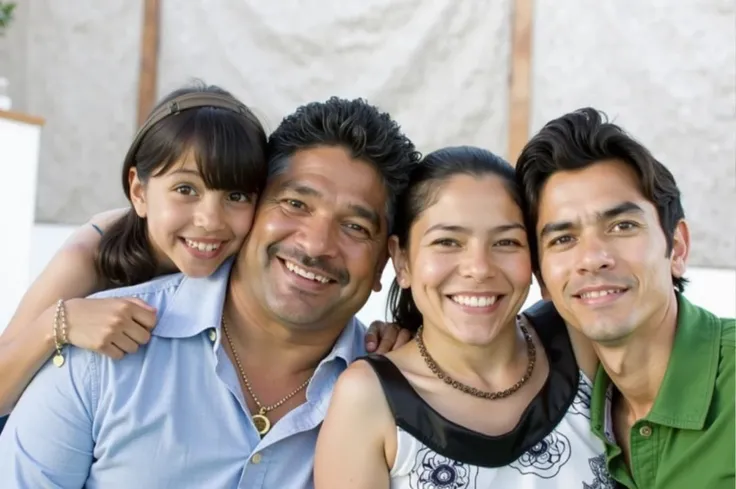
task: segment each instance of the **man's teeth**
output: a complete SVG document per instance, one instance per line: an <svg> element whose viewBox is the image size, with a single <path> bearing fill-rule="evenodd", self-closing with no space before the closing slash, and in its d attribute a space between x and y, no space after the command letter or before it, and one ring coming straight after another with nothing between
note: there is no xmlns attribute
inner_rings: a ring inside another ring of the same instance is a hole
<svg viewBox="0 0 736 489"><path fill-rule="evenodd" d="M609 290L604 290L586 292L581 294L580 293L580 297L584 299L597 298L603 297L611 294L615 294L623 292L623 289L611 289Z"/></svg>
<svg viewBox="0 0 736 489"><path fill-rule="evenodd" d="M186 244L191 248L199 250L199 251L208 252L216 250L220 247L221 243L205 243L194 241L189 239L185 239Z"/></svg>
<svg viewBox="0 0 736 489"><path fill-rule="evenodd" d="M494 304L497 300L497 296L467 296L457 295L455 296L451 296L451 300L457 303L465 306L474 307L488 307Z"/></svg>
<svg viewBox="0 0 736 489"><path fill-rule="evenodd" d="M302 277L322 283L328 283L331 279L313 273L305 270L288 261L285 261L287 269L296 274Z"/></svg>

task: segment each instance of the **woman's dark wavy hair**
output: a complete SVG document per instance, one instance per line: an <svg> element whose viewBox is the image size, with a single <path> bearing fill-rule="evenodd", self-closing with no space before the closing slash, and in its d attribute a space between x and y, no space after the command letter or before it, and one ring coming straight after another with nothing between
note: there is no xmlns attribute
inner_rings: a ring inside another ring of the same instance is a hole
<svg viewBox="0 0 736 489"><path fill-rule="evenodd" d="M269 138L269 178L276 176L288 167L290 157L298 151L321 146L333 146L346 148L354 159L361 159L373 164L381 174L388 196L386 211L389 234L392 227L396 196L405 188L409 181L408 173L421 158L412 141L404 135L396 121L387 113L383 113L362 99L347 100L336 97L332 97L325 102L314 102L300 107L292 114L285 118Z"/></svg>
<svg viewBox="0 0 736 489"><path fill-rule="evenodd" d="M501 179L513 200L521 207L523 199L516 183L514 169L507 161L487 150L470 146L459 146L440 149L429 154L414 169L409 176L410 184L400 196L397 203L396 218L393 235L398 239L399 247L406 251L409 247L410 232L412 226L424 211L436 202L443 187L451 178L461 174L479 178L492 175ZM401 289L396 277L390 286L387 303L387 309L393 321L403 328L415 332L422 324L423 318L415 303L410 289Z"/></svg>
<svg viewBox="0 0 736 489"><path fill-rule="evenodd" d="M669 256L672 250L675 230L679 221L685 218L680 192L672 173L641 144L626 133L621 127L609 122L605 114L593 108L582 108L547 123L523 148L516 166L517 181L523 190L528 221L530 225L528 232L533 268L537 277L541 278L536 231L539 215L539 202L542 189L546 181L557 172L582 169L604 160L619 160L630 166L638 175L640 190L646 199L656 207L661 228L665 235L667 245L665 256ZM673 286L682 293L687 282L685 278L672 276Z"/></svg>
<svg viewBox="0 0 736 489"><path fill-rule="evenodd" d="M206 106L188 109L161 119L146 132L138 145L132 144L122 169L122 184L126 196L130 201L129 171L134 166L144 186L150 178L164 173L191 151L207 188L228 191L240 191L258 195L265 184L267 173L267 141L265 131L255 115L246 108L240 113L224 108ZM105 231L100 244L96 263L100 274L112 286L124 286L144 282L155 277L158 266L149 242L146 219L139 217L133 208ZM232 99L233 103L239 103L230 93L216 86L197 83L177 90L168 95L152 110L151 114L176 98L186 94L203 93L219 94Z"/></svg>

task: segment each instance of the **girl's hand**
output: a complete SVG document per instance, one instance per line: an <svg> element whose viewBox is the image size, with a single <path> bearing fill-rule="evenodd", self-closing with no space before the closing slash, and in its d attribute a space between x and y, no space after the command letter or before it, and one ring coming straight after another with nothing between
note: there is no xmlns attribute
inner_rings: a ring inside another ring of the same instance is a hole
<svg viewBox="0 0 736 489"><path fill-rule="evenodd" d="M156 309L137 298L111 298L109 299L72 299L65 301L68 340L74 346L103 354L114 359L120 359L127 353L135 353L141 345L147 344L150 339L150 333L156 323Z"/></svg>

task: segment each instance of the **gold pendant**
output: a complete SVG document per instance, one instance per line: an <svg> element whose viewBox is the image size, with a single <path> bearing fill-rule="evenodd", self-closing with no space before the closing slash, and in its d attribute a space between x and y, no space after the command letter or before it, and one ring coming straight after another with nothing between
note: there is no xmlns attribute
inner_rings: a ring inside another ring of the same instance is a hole
<svg viewBox="0 0 736 489"><path fill-rule="evenodd" d="M53 358L53 363L56 367L60 367L64 365L65 360L62 354L56 353Z"/></svg>
<svg viewBox="0 0 736 489"><path fill-rule="evenodd" d="M261 409L258 414L253 415L252 417L255 427L260 435L263 436L270 430L271 426L270 420L267 418L265 409Z"/></svg>

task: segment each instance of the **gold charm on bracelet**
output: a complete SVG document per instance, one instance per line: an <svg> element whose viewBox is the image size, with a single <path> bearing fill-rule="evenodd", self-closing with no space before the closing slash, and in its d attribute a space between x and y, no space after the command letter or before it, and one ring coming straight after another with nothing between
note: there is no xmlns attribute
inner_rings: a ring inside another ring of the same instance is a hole
<svg viewBox="0 0 736 489"><path fill-rule="evenodd" d="M53 363L56 367L60 367L64 365L65 361L64 357L61 353L56 353L53 357Z"/></svg>

